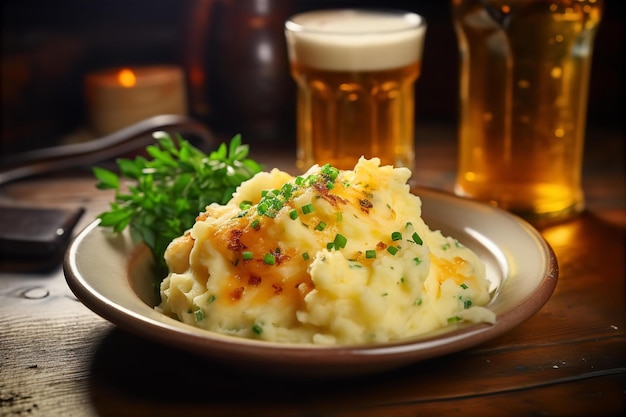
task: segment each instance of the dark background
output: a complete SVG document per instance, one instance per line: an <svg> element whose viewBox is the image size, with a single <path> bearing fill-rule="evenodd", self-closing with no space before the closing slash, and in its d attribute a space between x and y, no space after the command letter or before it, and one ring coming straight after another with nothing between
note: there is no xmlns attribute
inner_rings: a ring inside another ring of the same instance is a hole
<svg viewBox="0 0 626 417"><path fill-rule="evenodd" d="M421 77L418 81L416 111L418 122L457 123L458 56L456 38L451 20L449 1L389 0L367 1L341 0L81 0L34 1L2 0L1 151L3 157L21 151L58 144L62 137L84 127L86 123L82 83L86 73L103 68L124 65L159 64L167 63L201 70L205 81L189 78L188 92L191 114L205 123L218 134L226 136L243 132L244 142L294 145L295 91L288 71L282 24L290 14L309 9L342 6L373 6L411 10L422 14L428 22ZM606 0L603 19L596 38L591 82L588 125L623 129L623 0ZM256 60L255 49L261 42L271 48L275 61L263 63Z"/></svg>

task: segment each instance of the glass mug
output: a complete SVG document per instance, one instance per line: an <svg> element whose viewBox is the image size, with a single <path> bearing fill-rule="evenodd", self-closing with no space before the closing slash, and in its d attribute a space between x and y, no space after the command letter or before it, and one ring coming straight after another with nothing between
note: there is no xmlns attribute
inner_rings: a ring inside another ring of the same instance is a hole
<svg viewBox="0 0 626 417"><path fill-rule="evenodd" d="M532 220L542 220L564 218L584 210L584 198L581 181L588 89L594 37L601 18L602 0L452 0L453 19L459 42L460 58L460 96L459 157L455 192L460 195L487 201Z"/></svg>
<svg viewBox="0 0 626 417"><path fill-rule="evenodd" d="M383 164L412 167L414 156L414 84L419 76L426 25L424 19L417 14L400 11L341 9L311 11L294 16L285 23L285 32L292 75L297 85L297 167L304 171L315 163L322 164L329 163L340 169L353 168L360 156L380 158Z"/></svg>

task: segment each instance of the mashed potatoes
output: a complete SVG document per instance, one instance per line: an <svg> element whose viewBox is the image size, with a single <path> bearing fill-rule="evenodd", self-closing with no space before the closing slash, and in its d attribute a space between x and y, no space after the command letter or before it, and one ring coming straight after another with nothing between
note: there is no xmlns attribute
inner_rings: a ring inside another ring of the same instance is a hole
<svg viewBox="0 0 626 417"><path fill-rule="evenodd" d="M314 166L304 175L295 177L278 170L260 173L240 186L227 205L211 204L198 218L193 228L170 244L165 255L170 272L161 285L162 302L157 309L188 324L216 332L271 341L330 345L355 344L390 341L438 329L458 321L495 322L495 315L484 306L491 300L484 266L475 253L452 238L430 230L421 217L421 199L409 192L409 169L381 166L377 158L361 159L353 170L339 171L329 166Z"/></svg>

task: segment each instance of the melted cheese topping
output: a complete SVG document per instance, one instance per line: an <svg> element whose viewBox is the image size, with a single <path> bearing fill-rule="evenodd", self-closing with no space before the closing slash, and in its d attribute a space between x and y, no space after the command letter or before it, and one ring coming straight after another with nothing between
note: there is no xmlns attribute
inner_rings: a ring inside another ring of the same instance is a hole
<svg viewBox="0 0 626 417"><path fill-rule="evenodd" d="M278 170L259 174L240 186L227 205L212 204L199 216L193 228L170 244L165 255L171 273L162 283L159 310L191 325L217 332L281 342L331 344L352 344L389 341L437 329L458 321L494 322L495 315L485 307L490 298L484 265L473 252L454 239L429 229L421 217L421 200L410 192L407 181L411 174L408 169L382 166L377 158L369 160L361 158L354 170L338 171L331 167L314 166L303 176L295 177Z"/></svg>

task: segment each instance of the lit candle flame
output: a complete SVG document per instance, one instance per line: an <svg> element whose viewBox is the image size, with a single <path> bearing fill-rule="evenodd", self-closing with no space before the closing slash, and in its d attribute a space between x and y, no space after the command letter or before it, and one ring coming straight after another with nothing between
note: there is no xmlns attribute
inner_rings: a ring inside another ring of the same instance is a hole
<svg viewBox="0 0 626 417"><path fill-rule="evenodd" d="M133 87L136 83L136 77L133 71L125 68L125 69L120 70L117 77L118 81L123 87L127 87L128 88Z"/></svg>

